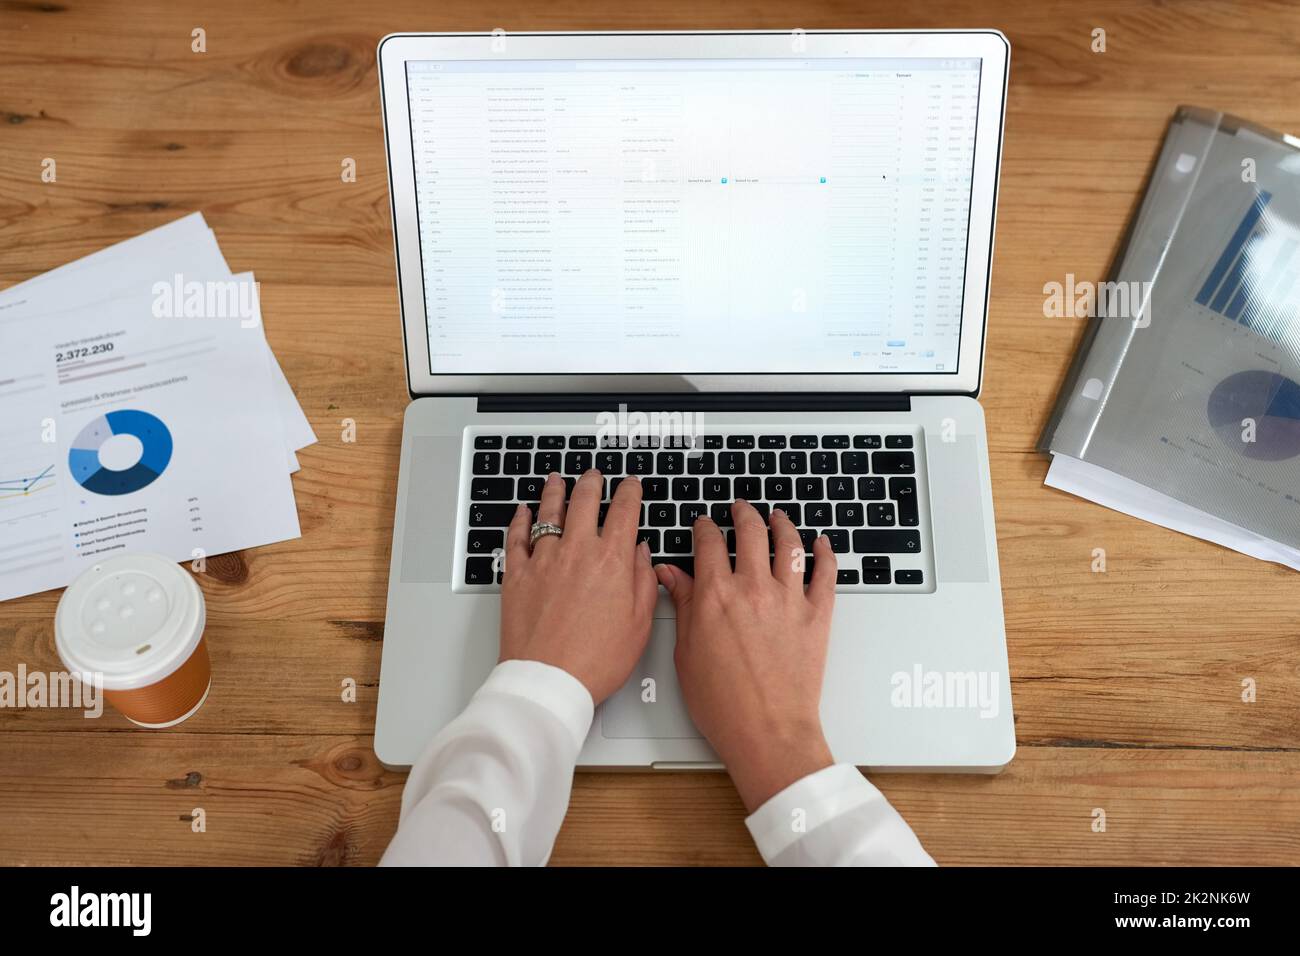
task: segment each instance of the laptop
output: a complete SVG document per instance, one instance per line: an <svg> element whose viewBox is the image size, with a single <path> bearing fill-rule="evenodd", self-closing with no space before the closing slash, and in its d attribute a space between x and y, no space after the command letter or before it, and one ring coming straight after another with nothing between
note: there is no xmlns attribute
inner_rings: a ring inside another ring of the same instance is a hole
<svg viewBox="0 0 1300 956"><path fill-rule="evenodd" d="M1009 48L998 31L599 33L495 34L392 34L378 48L409 403L403 430L375 740L383 764L405 768L462 709L497 661L504 530L519 501L535 506L549 471L574 479L593 465L605 475L606 499L623 477L640 475L645 496L640 533L658 561L692 569L692 522L705 511L726 530L735 497L789 513L808 546L824 531L836 551L838 590L820 714L835 759L878 770L997 771L1013 757L1015 744L981 383ZM674 608L662 588L648 647L626 685L598 709L579 762L586 768L718 769L717 756L691 723L673 670Z"/></svg>

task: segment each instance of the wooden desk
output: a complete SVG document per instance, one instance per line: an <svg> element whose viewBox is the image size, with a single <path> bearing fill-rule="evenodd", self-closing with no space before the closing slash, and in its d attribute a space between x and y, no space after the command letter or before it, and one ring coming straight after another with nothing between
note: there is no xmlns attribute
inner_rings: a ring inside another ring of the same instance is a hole
<svg viewBox="0 0 1300 956"><path fill-rule="evenodd" d="M136 731L115 713L93 722L56 710L0 711L0 863L373 864L396 826L403 775L382 770L371 751L404 386L374 50L379 36L397 30L1000 27L1012 40L1013 56L985 389L1019 747L1014 763L998 777L900 775L875 778L940 863L1300 864L1300 576L1048 490L1034 444L1083 323L1042 317L1045 281L1102 278L1174 106L1188 102L1235 112L1276 128L1300 132L1296 63L1300 10L1289 3L897 3L785 2L639 4L422 2L201 5L67 1L0 4L0 275L5 286L198 209L207 216L233 269L257 271L269 337L319 436L294 479L303 532L301 540L215 559L204 576L215 684L204 710L175 732ZM579 774L555 864L756 864L735 792L721 774ZM55 668L52 592L0 605L0 670ZM41 183L42 158L57 159L58 183ZM1091 573L1091 550L1105 547L1109 571ZM1107 30L1107 53L1090 52L1092 28ZM356 158L359 181L340 182L343 158ZM1258 681L1258 702L1240 702L1244 677ZM358 703L340 701L342 680L358 681ZM193 28L207 30L207 53L190 52ZM357 443L341 442L342 418L357 421ZM193 808L206 810L207 833L190 832ZM1107 832L1092 832L1093 808L1107 811Z"/></svg>

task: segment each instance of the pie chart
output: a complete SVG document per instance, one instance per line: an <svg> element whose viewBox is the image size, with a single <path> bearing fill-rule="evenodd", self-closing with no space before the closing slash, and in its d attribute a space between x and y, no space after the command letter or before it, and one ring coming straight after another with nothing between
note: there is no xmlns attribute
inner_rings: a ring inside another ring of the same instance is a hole
<svg viewBox="0 0 1300 956"><path fill-rule="evenodd" d="M1222 380L1210 394L1207 411L1210 424L1225 444L1245 458L1264 461L1281 461L1300 455L1300 385L1287 377L1265 370L1238 372ZM1254 441L1244 440L1248 425L1242 424L1246 419L1254 422Z"/></svg>
<svg viewBox="0 0 1300 956"><path fill-rule="evenodd" d="M73 478L85 489L98 495L125 495L147 487L163 473L172 457L173 445L171 433L161 420L150 413L138 410L123 409L110 412L91 421L75 437L69 455L69 465ZM140 449L139 459L123 468L108 467L100 456L106 443L119 436L130 436L138 441Z"/></svg>

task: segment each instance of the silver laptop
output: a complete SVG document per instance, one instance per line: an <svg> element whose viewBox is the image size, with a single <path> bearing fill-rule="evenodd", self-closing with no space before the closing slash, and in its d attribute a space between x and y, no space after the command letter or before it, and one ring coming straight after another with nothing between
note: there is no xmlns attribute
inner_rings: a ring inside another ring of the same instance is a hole
<svg viewBox="0 0 1300 956"><path fill-rule="evenodd" d="M641 475L645 501L641 531L656 559L692 569L692 523L705 511L726 528L735 497L789 513L809 544L822 531L832 537L839 587L821 710L835 758L874 769L996 771L1013 757L1015 742L984 422L980 391L1009 47L997 31L496 34L393 35L380 42L379 58L408 383L375 742L382 763L406 767L463 707L497 661L503 531L519 501L536 504L546 474L602 470L608 494L627 474ZM674 608L662 590L648 649L624 688L600 707L579 760L583 767L708 768L719 764L686 713L673 667Z"/></svg>

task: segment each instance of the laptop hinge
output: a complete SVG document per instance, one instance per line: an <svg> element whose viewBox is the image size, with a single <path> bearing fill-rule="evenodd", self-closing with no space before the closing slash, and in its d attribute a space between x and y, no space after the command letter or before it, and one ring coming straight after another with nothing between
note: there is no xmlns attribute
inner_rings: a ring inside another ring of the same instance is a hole
<svg viewBox="0 0 1300 956"><path fill-rule="evenodd" d="M630 411L715 411L825 412L830 411L907 412L911 410L911 397L901 393L677 393L647 394L605 393L577 394L517 393L478 396L478 411L490 413L513 412L591 412L616 411L623 405Z"/></svg>

